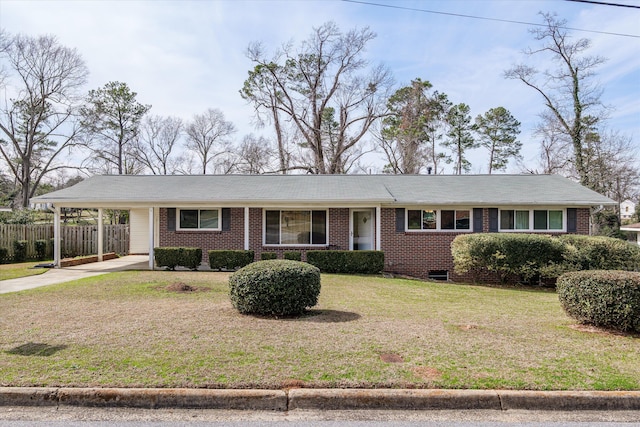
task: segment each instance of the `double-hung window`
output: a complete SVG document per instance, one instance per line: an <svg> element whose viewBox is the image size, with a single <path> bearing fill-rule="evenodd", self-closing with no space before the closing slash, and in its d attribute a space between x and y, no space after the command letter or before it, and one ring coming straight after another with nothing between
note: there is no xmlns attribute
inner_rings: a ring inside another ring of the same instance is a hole
<svg viewBox="0 0 640 427"><path fill-rule="evenodd" d="M445 231L452 231L459 230L466 231L470 230L470 210L466 209L457 210L439 209L407 209L407 231L426 231L431 230L436 231L440 230Z"/></svg>
<svg viewBox="0 0 640 427"><path fill-rule="evenodd" d="M564 211L559 209L535 210L502 209L500 212L500 230L505 231L560 231L564 230Z"/></svg>
<svg viewBox="0 0 640 427"><path fill-rule="evenodd" d="M267 245L327 245L327 210L265 210L265 228L264 243Z"/></svg>
<svg viewBox="0 0 640 427"><path fill-rule="evenodd" d="M220 209L178 209L178 230L211 230L213 231L221 229L220 213Z"/></svg>

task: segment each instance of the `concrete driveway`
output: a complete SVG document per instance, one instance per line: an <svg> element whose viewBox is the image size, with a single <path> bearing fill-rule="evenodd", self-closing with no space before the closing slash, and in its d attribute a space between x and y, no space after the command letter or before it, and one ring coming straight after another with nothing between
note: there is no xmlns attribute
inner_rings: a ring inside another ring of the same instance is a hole
<svg viewBox="0 0 640 427"><path fill-rule="evenodd" d="M43 274L32 276L0 281L0 293L14 292L54 284L56 284L118 271L131 270L148 270L148 255L129 255L123 257L106 261L56 269L51 269Z"/></svg>

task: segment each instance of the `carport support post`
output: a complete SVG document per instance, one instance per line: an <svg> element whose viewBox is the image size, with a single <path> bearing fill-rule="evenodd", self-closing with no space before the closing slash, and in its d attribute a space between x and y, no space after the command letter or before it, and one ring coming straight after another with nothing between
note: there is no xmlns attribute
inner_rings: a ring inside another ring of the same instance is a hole
<svg viewBox="0 0 640 427"><path fill-rule="evenodd" d="M244 250L249 250L250 246L249 231L250 220L249 219L249 207L245 207L244 210Z"/></svg>
<svg viewBox="0 0 640 427"><path fill-rule="evenodd" d="M54 264L55 268L60 268L61 252L61 244L60 237L61 239L60 212L60 207L56 206L53 207L54 213L54 249L53 247Z"/></svg>
<svg viewBox="0 0 640 427"><path fill-rule="evenodd" d="M154 228L155 230L154 221L154 209L152 206L149 210L149 266L149 270L154 270L154 248L155 244L154 239Z"/></svg>
<svg viewBox="0 0 640 427"><path fill-rule="evenodd" d="M98 229L97 256L99 262L103 261L103 246L104 248L103 239L104 234L103 215L103 209L99 207L98 212Z"/></svg>
<svg viewBox="0 0 640 427"><path fill-rule="evenodd" d="M375 223L375 233L376 237L375 244L375 250L381 250L381 207L377 206L375 209L376 220Z"/></svg>

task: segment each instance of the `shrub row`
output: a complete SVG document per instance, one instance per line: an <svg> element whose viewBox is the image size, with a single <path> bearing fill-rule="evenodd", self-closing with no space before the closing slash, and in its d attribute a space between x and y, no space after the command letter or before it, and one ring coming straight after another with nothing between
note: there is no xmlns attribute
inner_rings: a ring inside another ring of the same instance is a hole
<svg viewBox="0 0 640 427"><path fill-rule="evenodd" d="M455 273L462 274L470 272L479 273L486 271L497 273L503 282L517 280L531 281L543 278L555 279L565 272L589 269L607 269L630 270L637 269L640 265L640 248L616 238L569 235L554 237L548 235L528 234L487 233L462 235L456 237L451 245Z"/></svg>
<svg viewBox="0 0 640 427"><path fill-rule="evenodd" d="M356 274L375 274L381 272L384 267L384 253L380 251L347 251L324 250L320 251L307 251L307 262L319 268L322 272L329 273ZM162 247L154 249L156 264L160 267L167 267L172 270L179 266L196 269L200 263L202 253L201 249L181 247ZM208 255L210 268L214 270L235 270L254 262L254 251L248 250L209 250ZM283 254L284 260L301 261L302 255L300 251L290 251ZM261 260L277 260L277 252L261 252Z"/></svg>
<svg viewBox="0 0 640 427"><path fill-rule="evenodd" d="M280 316L301 314L308 308L317 304L320 291L320 269L303 262L288 260L266 260L256 262L243 268L232 274L229 280L230 290L230 298L233 305L240 313L247 314L272 315Z"/></svg>
<svg viewBox="0 0 640 427"><path fill-rule="evenodd" d="M202 249L198 248L180 247L158 247L154 249L154 255L156 264L160 267L166 267L173 271L178 266L185 267L194 270L200 265L202 257Z"/></svg>
<svg viewBox="0 0 640 427"><path fill-rule="evenodd" d="M350 251L328 250L326 251L308 251L306 255L307 257L307 262L319 268L321 272L328 273L355 274L373 274L380 273L384 267L384 253L381 251Z"/></svg>
<svg viewBox="0 0 640 427"><path fill-rule="evenodd" d="M254 262L254 251L248 250L210 250L208 253L210 268L216 270L234 270L245 266L253 262Z"/></svg>
<svg viewBox="0 0 640 427"><path fill-rule="evenodd" d="M557 292L562 306L566 313L580 322L619 330L640 332L640 272L592 270L566 273L557 280Z"/></svg>
<svg viewBox="0 0 640 427"><path fill-rule="evenodd" d="M288 251L283 253L283 259L287 260L302 261L302 253L299 251ZM261 252L261 260L267 260L278 259L278 254L275 252Z"/></svg>

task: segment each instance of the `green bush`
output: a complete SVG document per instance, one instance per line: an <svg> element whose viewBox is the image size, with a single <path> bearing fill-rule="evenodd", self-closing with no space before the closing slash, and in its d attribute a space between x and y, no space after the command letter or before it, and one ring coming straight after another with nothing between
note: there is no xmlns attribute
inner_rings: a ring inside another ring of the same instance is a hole
<svg viewBox="0 0 640 427"><path fill-rule="evenodd" d="M325 250L321 251L307 251L307 262L317 267L323 272L328 273L351 274L373 274L380 273L384 268L384 253L381 251L352 251Z"/></svg>
<svg viewBox="0 0 640 427"><path fill-rule="evenodd" d="M14 252L13 259L14 262L18 263L26 261L27 257L27 251L28 241L24 240L17 240L13 242L13 248Z"/></svg>
<svg viewBox="0 0 640 427"><path fill-rule="evenodd" d="M8 249L4 248L0 248L0 264L6 263L10 261L9 260Z"/></svg>
<svg viewBox="0 0 640 427"><path fill-rule="evenodd" d="M640 268L640 246L615 238L600 236L572 235L563 235L558 238L566 245L565 254L565 262L575 270L623 270L632 271Z"/></svg>
<svg viewBox="0 0 640 427"><path fill-rule="evenodd" d="M302 253L299 251L288 251L283 253L283 259L287 260L300 261L301 261L302 257Z"/></svg>
<svg viewBox="0 0 640 427"><path fill-rule="evenodd" d="M546 267L563 264L564 244L551 236L538 234L479 233L459 235L455 238L451 246L455 272L459 274L470 272L478 273L484 270L497 273L504 283L508 278L513 277L527 281L538 278Z"/></svg>
<svg viewBox="0 0 640 427"><path fill-rule="evenodd" d="M245 266L253 262L254 262L254 251L248 250L211 250L208 252L210 268L214 270L234 270Z"/></svg>
<svg viewBox="0 0 640 427"><path fill-rule="evenodd" d="M241 314L253 314L282 316L297 315L303 313L306 309L316 305L320 292L320 270L306 263L288 260L266 260L253 263L232 274L229 280L230 288L230 298L233 305Z"/></svg>
<svg viewBox="0 0 640 427"><path fill-rule="evenodd" d="M45 259L46 259L47 251L47 241L45 240L36 240L34 243L36 254L36 256L37 260L41 261Z"/></svg>
<svg viewBox="0 0 640 427"><path fill-rule="evenodd" d="M276 252L262 252L261 255L261 260L268 260L277 259L278 257Z"/></svg>
<svg viewBox="0 0 640 427"><path fill-rule="evenodd" d="M198 248L178 247L159 247L154 249L154 255L156 263L159 267L167 267L171 270L175 270L176 265L194 270L200 265L202 258L202 249Z"/></svg>
<svg viewBox="0 0 640 427"><path fill-rule="evenodd" d="M571 272L563 275L557 280L557 291L561 305L567 314L580 322L619 330L640 332L640 272L592 270L590 271Z"/></svg>

